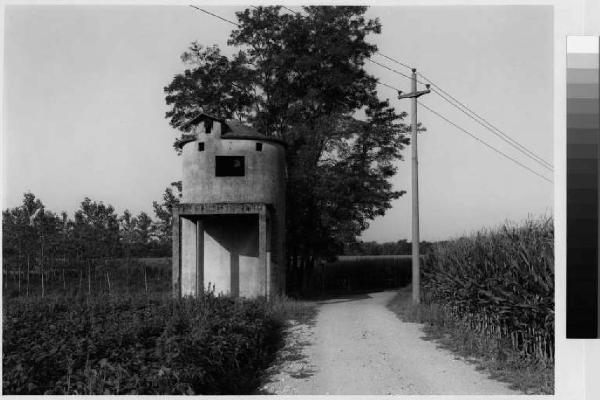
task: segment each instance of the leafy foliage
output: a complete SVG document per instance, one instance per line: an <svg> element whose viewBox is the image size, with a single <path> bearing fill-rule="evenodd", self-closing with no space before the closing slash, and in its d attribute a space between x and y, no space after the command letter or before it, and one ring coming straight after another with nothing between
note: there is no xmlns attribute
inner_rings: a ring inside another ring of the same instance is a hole
<svg viewBox="0 0 600 400"><path fill-rule="evenodd" d="M179 198L182 190L181 181L176 182L172 182L171 187L167 187L163 195L163 200L161 203L154 201L153 204L153 208L158 221L155 225L155 234L158 240L161 245L171 249L172 237L172 209L180 202ZM177 189L177 195L173 194L173 188Z"/></svg>
<svg viewBox="0 0 600 400"><path fill-rule="evenodd" d="M248 301L217 297L208 294L199 299L185 298L176 301L157 294L149 297L129 295L43 301L13 300L3 305L3 394L249 394L256 386L258 375L270 360L281 336L282 318L269 303L261 300Z"/></svg>
<svg viewBox="0 0 600 400"><path fill-rule="evenodd" d="M244 111L250 107L255 99L249 93L250 87L248 83L255 73L250 69L247 58L244 52L240 52L230 60L225 56L221 55L220 50L217 46L204 47L195 41L181 58L184 63L193 69L186 69L183 74L178 74L165 89L168 94L165 99L167 104L172 106L171 110L167 112L166 117L171 119L171 124L176 127L197 115L199 108L210 114L218 115L228 119L245 116Z"/></svg>

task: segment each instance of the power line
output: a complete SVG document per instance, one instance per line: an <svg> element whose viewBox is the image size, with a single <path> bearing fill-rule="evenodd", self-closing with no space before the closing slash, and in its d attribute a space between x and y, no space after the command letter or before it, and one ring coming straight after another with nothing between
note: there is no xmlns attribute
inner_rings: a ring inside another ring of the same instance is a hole
<svg viewBox="0 0 600 400"><path fill-rule="evenodd" d="M452 105L460 111L466 115L498 137L502 140L506 142L517 150L537 163L548 170L553 171L552 165L547 162L528 149L524 146L507 135L498 133L491 129L480 121L451 101L437 90L432 88L432 91Z"/></svg>
<svg viewBox="0 0 600 400"><path fill-rule="evenodd" d="M381 85L391 89L397 92L399 90L394 87L388 84L378 81L377 83Z"/></svg>
<svg viewBox="0 0 600 400"><path fill-rule="evenodd" d="M552 164L545 160L510 136L493 125L457 99L444 90L428 78L419 72L418 75L428 82L419 82L423 84L428 83L438 90L431 90L450 104L498 137L509 144L528 157L548 170L553 171L553 167ZM396 59L383 54L383 53L378 52L376 53L393 62L410 69L410 67ZM378 63L377 64L404 77L409 78L407 75Z"/></svg>
<svg viewBox="0 0 600 400"><path fill-rule="evenodd" d="M281 9L282 8L286 10L295 14L301 14L298 12L294 11L289 8L285 6L281 5Z"/></svg>
<svg viewBox="0 0 600 400"><path fill-rule="evenodd" d="M385 65L373 60L370 58L366 58L366 60L388 70L405 77L409 79L413 79L408 75L403 73L395 69L389 67ZM421 82L417 80L417 82L422 83L424 82Z"/></svg>
<svg viewBox="0 0 600 400"><path fill-rule="evenodd" d="M389 60L407 68L411 70L414 68L410 66L397 60L382 53L378 51L375 53Z"/></svg>
<svg viewBox="0 0 600 400"><path fill-rule="evenodd" d="M426 108L426 109L444 120L475 139L489 148L502 155L508 159L514 162L538 176L542 178L551 183L553 182L542 175L541 175L503 152L497 149L483 140L474 135L442 115L421 102L419 104ZM389 88L393 90L397 91L400 90L386 83L382 82L377 83L381 85Z"/></svg>
<svg viewBox="0 0 600 400"><path fill-rule="evenodd" d="M552 181L523 164L517 160L511 157L505 153L499 150L458 125L453 122L439 113L421 102L418 103L429 111L447 122L463 132L467 134L487 147L502 155L508 159L512 161L531 172L545 180L552 183Z"/></svg>
<svg viewBox="0 0 600 400"><path fill-rule="evenodd" d="M213 13L201 8L197 7L193 5L190 5L190 7L195 9L224 21L239 27L240 25L230 20Z"/></svg>
<svg viewBox="0 0 600 400"><path fill-rule="evenodd" d="M458 100L422 74L419 73L420 76L438 90L432 90L449 103L474 120L497 136L508 142L515 147L521 152L534 159L546 169L553 170L553 165L529 149L493 125L484 118L480 116L464 104ZM455 102L454 103L443 95L447 96ZM458 103L461 107L457 106L455 103Z"/></svg>

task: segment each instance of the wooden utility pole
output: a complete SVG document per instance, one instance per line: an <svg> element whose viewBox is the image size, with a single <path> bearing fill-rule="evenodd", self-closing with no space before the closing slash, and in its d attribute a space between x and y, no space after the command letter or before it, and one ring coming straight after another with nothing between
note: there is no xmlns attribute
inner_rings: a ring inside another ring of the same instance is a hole
<svg viewBox="0 0 600 400"><path fill-rule="evenodd" d="M416 69L413 67L412 72L411 93L403 94L400 90L398 93L398 99L408 98L412 98L411 111L411 123L412 131L411 136L412 158L412 167L411 171L412 179L412 183L411 187L412 191L412 297L413 303L418 304L420 300L420 277L419 228L418 166L417 135L417 98L425 94L430 93L429 84L426 84L426 90L421 91L417 91L417 76Z"/></svg>

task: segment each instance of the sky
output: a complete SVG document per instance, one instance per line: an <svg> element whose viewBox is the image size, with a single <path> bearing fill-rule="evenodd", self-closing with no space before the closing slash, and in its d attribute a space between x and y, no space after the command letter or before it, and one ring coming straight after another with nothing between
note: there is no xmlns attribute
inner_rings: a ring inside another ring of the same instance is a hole
<svg viewBox="0 0 600 400"><path fill-rule="evenodd" d="M2 176L2 208L19 206L24 192L31 191L52 211L73 213L86 196L113 205L117 211L152 212L152 201L159 200L170 182L181 179L181 161L171 146L177 134L167 123L163 88L184 68L180 56L194 39L204 45L218 44L226 55L236 50L226 45L231 25L186 6L9 6L5 7ZM553 161L553 45L552 8L544 6L399 6L370 8L367 16L380 19L383 33L367 38L378 45L380 52L413 67L457 99L547 161ZM552 216L553 185L488 148L420 106L417 117L428 129L418 137L421 240L442 240L534 216ZM376 218L362 236L363 240L392 241L411 238L410 148L406 148L396 176L392 179L395 189L407 191L383 217ZM509 156L551 179L553 174L534 163L433 93L419 98L426 105ZM386 84L410 92L410 80L368 62L366 69ZM387 98L400 111L410 111L410 100L398 100L394 91L381 85L380 98ZM203 7L233 21L236 13L245 7ZM407 74L411 71L379 56L372 59Z"/></svg>

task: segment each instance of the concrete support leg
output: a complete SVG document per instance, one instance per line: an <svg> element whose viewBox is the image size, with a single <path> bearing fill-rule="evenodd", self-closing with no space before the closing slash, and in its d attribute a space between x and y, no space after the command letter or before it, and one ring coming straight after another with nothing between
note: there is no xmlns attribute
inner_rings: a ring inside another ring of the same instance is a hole
<svg viewBox="0 0 600 400"><path fill-rule="evenodd" d="M272 252L272 220L267 214L266 223L266 265L267 285L266 294L267 298L271 298L273 287L273 277L271 265L272 259L271 260Z"/></svg>
<svg viewBox="0 0 600 400"><path fill-rule="evenodd" d="M268 298L268 283L269 285L267 262L267 245L268 241L267 234L267 225L266 214L265 209L259 213L259 257L260 275L262 278L261 292Z"/></svg>
<svg viewBox="0 0 600 400"><path fill-rule="evenodd" d="M174 207L173 211L172 224L172 288L174 297L181 297L181 269L180 246L180 239L181 235L180 226L180 218L177 210Z"/></svg>
<svg viewBox="0 0 600 400"><path fill-rule="evenodd" d="M287 279L286 275L287 271L287 262L285 242L285 222L284 217L280 214L277 219L278 235L278 262L277 262L279 270L279 286L278 290L280 295L286 295L286 287Z"/></svg>
<svg viewBox="0 0 600 400"><path fill-rule="evenodd" d="M199 296L203 294L204 284L204 229L203 222L200 218L196 223L196 296Z"/></svg>
<svg viewBox="0 0 600 400"><path fill-rule="evenodd" d="M180 219L181 231L181 296L194 296L196 292L197 246L196 233L196 224L193 220L183 217Z"/></svg>
<svg viewBox="0 0 600 400"><path fill-rule="evenodd" d="M232 251L230 254L230 295L235 298L240 297L240 257L237 253Z"/></svg>

